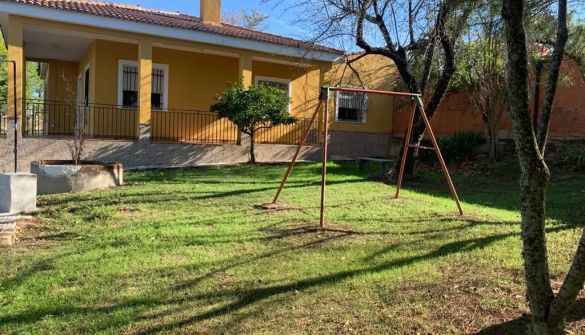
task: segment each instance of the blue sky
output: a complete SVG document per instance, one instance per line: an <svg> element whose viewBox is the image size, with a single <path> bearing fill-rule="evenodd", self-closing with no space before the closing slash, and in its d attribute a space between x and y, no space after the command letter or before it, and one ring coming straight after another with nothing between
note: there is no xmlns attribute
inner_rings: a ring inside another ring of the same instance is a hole
<svg viewBox="0 0 585 335"><path fill-rule="evenodd" d="M261 0L222 0L222 12L235 12L247 9L257 8L263 13L269 16L266 25L265 31L277 34L298 38L308 38L307 33L292 23L295 17L295 13L286 10L281 6L275 8L276 1L267 5L261 4ZM175 0L171 1L161 0L125 0L124 3L132 4L136 4L146 8L161 9L180 12L192 15L199 16L199 0Z"/></svg>

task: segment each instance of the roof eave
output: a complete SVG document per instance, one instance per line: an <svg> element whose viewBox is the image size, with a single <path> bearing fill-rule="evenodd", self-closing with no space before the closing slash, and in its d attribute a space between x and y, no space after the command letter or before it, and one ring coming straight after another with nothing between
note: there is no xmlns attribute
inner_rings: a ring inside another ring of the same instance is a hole
<svg viewBox="0 0 585 335"><path fill-rule="evenodd" d="M162 26L107 17L74 12L57 9L39 7L33 5L10 2L0 1L0 11L9 14L48 20L127 32L188 41L260 52L282 56L307 59L324 62L333 62L342 57L339 53L286 46L265 42L228 36L220 34Z"/></svg>

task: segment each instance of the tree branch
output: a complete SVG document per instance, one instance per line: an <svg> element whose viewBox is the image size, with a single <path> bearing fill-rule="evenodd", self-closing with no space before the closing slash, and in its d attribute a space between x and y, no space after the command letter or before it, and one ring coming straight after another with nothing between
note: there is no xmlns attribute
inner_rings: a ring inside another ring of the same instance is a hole
<svg viewBox="0 0 585 335"><path fill-rule="evenodd" d="M539 123L537 139L538 146L542 156L544 156L547 142L550 125L550 121L556 93L560 71L565 51L566 44L568 39L567 16L567 0L559 0L558 27L556 41L549 70L547 88L545 99L543 104L540 123Z"/></svg>

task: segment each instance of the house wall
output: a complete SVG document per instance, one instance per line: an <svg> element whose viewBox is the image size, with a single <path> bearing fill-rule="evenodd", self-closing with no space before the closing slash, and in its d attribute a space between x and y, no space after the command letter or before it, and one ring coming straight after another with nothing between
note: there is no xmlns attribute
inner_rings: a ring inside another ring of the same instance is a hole
<svg viewBox="0 0 585 335"><path fill-rule="evenodd" d="M371 90L391 90L395 86L396 76L396 72L390 61L381 56L375 55L369 55L352 63L352 67L359 73L359 78L355 72L344 63L337 63L333 67L327 74L327 83L333 87L337 86L352 87L364 87ZM367 119L365 123L338 122L335 118L335 100L336 94L332 94L333 105L330 112L331 130L335 131L365 133L382 134L390 134L392 130L394 102L395 99L391 96L368 94L368 102Z"/></svg>
<svg viewBox="0 0 585 335"><path fill-rule="evenodd" d="M62 101L64 102L77 99L77 80L79 68L79 63L75 62L71 62L54 60L43 60L43 62L48 64L48 68L46 84L47 85L45 94L46 100L53 101Z"/></svg>
<svg viewBox="0 0 585 335"><path fill-rule="evenodd" d="M237 58L167 49L159 48L154 47L153 50L153 63L164 64L169 64L169 109L193 110L208 111L213 103L216 96L222 92L226 87L238 81L238 70L239 66Z"/></svg>

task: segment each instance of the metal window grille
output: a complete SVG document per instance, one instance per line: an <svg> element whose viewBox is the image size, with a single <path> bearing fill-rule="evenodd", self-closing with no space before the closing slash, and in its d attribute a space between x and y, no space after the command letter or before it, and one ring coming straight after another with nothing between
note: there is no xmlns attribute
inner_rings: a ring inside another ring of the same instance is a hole
<svg viewBox="0 0 585 335"><path fill-rule="evenodd" d="M164 93L164 89L165 71L162 69L153 69L152 76L152 97L151 95L152 107L154 109L159 109L157 110L163 109Z"/></svg>
<svg viewBox="0 0 585 335"><path fill-rule="evenodd" d="M138 107L138 69L136 66L128 65L123 65L123 107Z"/></svg>
<svg viewBox="0 0 585 335"><path fill-rule="evenodd" d="M272 81L264 80L259 80L257 85L261 85L270 87L274 87L282 90L288 96L290 92L289 91L289 84L281 82Z"/></svg>
<svg viewBox="0 0 585 335"><path fill-rule="evenodd" d="M368 97L366 93L343 92L337 92L336 107L336 120L339 121L344 122L365 123L367 114Z"/></svg>

